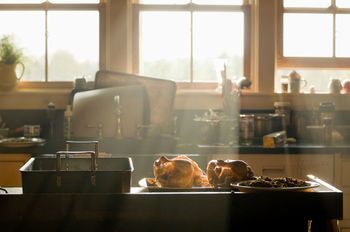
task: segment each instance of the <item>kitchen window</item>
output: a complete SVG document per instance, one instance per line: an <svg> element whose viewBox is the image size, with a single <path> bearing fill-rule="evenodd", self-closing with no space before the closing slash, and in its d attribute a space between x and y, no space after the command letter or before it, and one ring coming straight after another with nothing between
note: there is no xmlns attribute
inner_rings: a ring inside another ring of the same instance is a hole
<svg viewBox="0 0 350 232"><path fill-rule="evenodd" d="M100 14L102 7L102 3L98 0L0 0L0 38L4 35L11 35L18 47L22 48L25 57L24 61L25 71L20 83L21 86L43 86L43 84L57 86L71 86L75 78L84 76L89 81L93 81L97 70L99 70L100 54Z"/></svg>
<svg viewBox="0 0 350 232"><path fill-rule="evenodd" d="M227 78L237 79L243 76L250 78L250 8L248 1L238 0L140 0L133 3L134 20L134 56L133 71L143 75L175 80L179 86L214 87L221 81L220 70L226 65Z"/></svg>
<svg viewBox="0 0 350 232"><path fill-rule="evenodd" d="M275 78L275 91L280 91L280 77L287 74L295 69L303 78L307 80L308 84L303 92L308 92L308 88L314 86L317 92L323 92L328 91L328 84L331 78L341 79L343 81L350 79L350 42L349 44L350 34L348 28L350 21L350 5L348 0L280 0L279 6L278 45L278 53L277 66L278 64L277 78Z"/></svg>

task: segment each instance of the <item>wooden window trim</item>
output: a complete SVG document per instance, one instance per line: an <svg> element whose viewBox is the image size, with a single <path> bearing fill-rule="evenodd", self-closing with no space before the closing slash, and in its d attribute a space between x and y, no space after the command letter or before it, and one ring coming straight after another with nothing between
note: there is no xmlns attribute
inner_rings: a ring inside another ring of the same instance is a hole
<svg viewBox="0 0 350 232"><path fill-rule="evenodd" d="M45 2L36 4L0 4L1 8L1 11L60 11L99 11L100 31L100 54L99 69L104 69L106 66L106 55L105 57L106 40L105 36L106 32L106 7L105 0L100 0L100 3L92 3L80 4L76 3L72 4L66 4ZM23 81L19 82L18 87L21 88L70 88L70 89L74 87L74 82L58 81L48 81L48 69L49 68L45 67L45 81ZM45 54L47 60L47 39L45 39L45 45L46 49ZM92 87L94 84L94 82L88 82L88 86ZM47 62L45 62L45 66L47 66Z"/></svg>
<svg viewBox="0 0 350 232"><path fill-rule="evenodd" d="M332 0L332 5L328 8L293 8L283 9L283 0L278 0L278 23L277 25L278 29L277 36L278 34L277 51L277 68L287 68L292 69L296 68L311 69L350 69L350 58L343 58L335 57L335 21L333 21L333 57L285 57L283 54L283 13L322 13L333 14L333 19L336 14L350 14L350 9L344 9L336 8Z"/></svg>
<svg viewBox="0 0 350 232"><path fill-rule="evenodd" d="M133 22L133 40L132 44L133 50L133 60L132 67L133 73L138 74L140 73L139 66L139 35L139 13L141 10L152 11L156 10L163 11L213 11L236 12L243 12L245 24L244 25L244 49L243 74L246 78L251 79L251 6L244 0L244 5L240 6L223 6L213 5L207 6L203 5L199 6L195 4L191 4L173 6L169 7L168 5L142 5L142 8L138 3L134 3L132 8ZM191 71L191 80L188 82L177 82L178 88L182 89L213 89L217 88L217 82L197 82L193 81L192 70Z"/></svg>

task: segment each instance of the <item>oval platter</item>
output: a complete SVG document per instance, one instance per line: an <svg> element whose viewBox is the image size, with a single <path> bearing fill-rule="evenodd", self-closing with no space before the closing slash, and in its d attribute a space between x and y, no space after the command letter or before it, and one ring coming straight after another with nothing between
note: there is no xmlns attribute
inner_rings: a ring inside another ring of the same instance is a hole
<svg viewBox="0 0 350 232"><path fill-rule="evenodd" d="M232 184L230 185L234 188L237 189L242 192L249 192L268 191L293 191L304 192L308 192L312 191L312 189L320 186L321 185L317 183L312 181L304 181L308 184L307 186L295 187L258 187L248 186L249 182L254 181L252 180L245 180L247 181L243 181Z"/></svg>

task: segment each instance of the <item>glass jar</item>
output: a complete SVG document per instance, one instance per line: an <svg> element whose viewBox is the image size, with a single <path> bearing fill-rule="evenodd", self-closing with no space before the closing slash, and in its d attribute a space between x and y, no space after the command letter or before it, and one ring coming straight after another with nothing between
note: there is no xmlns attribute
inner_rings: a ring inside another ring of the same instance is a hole
<svg viewBox="0 0 350 232"><path fill-rule="evenodd" d="M253 143L254 133L254 115L252 114L243 114L241 115L240 116L240 140L242 145L250 145Z"/></svg>
<svg viewBox="0 0 350 232"><path fill-rule="evenodd" d="M335 104L332 102L321 102L319 106L319 110L320 124L323 125L326 118L333 119L334 119Z"/></svg>
<svg viewBox="0 0 350 232"><path fill-rule="evenodd" d="M276 114L284 115L284 121L283 126L284 124L287 128L290 124L290 118L291 110L291 106L290 102L274 102L275 115Z"/></svg>

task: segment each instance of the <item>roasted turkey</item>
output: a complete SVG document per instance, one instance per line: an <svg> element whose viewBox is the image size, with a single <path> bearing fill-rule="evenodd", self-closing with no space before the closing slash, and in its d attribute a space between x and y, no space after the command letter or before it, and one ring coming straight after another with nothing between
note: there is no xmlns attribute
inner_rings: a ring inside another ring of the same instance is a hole
<svg viewBox="0 0 350 232"><path fill-rule="evenodd" d="M231 183L239 182L240 181L250 179L254 176L253 172L250 166L245 162L241 160L212 160L208 163L207 170L207 174L208 180L210 185L216 188L219 187L230 187Z"/></svg>
<svg viewBox="0 0 350 232"><path fill-rule="evenodd" d="M153 167L154 176L161 187L190 188L194 186L200 187L204 187L209 185L207 177L203 171L199 167L197 163L186 156L178 156L172 159L169 159L164 156L162 156L154 162Z"/></svg>

